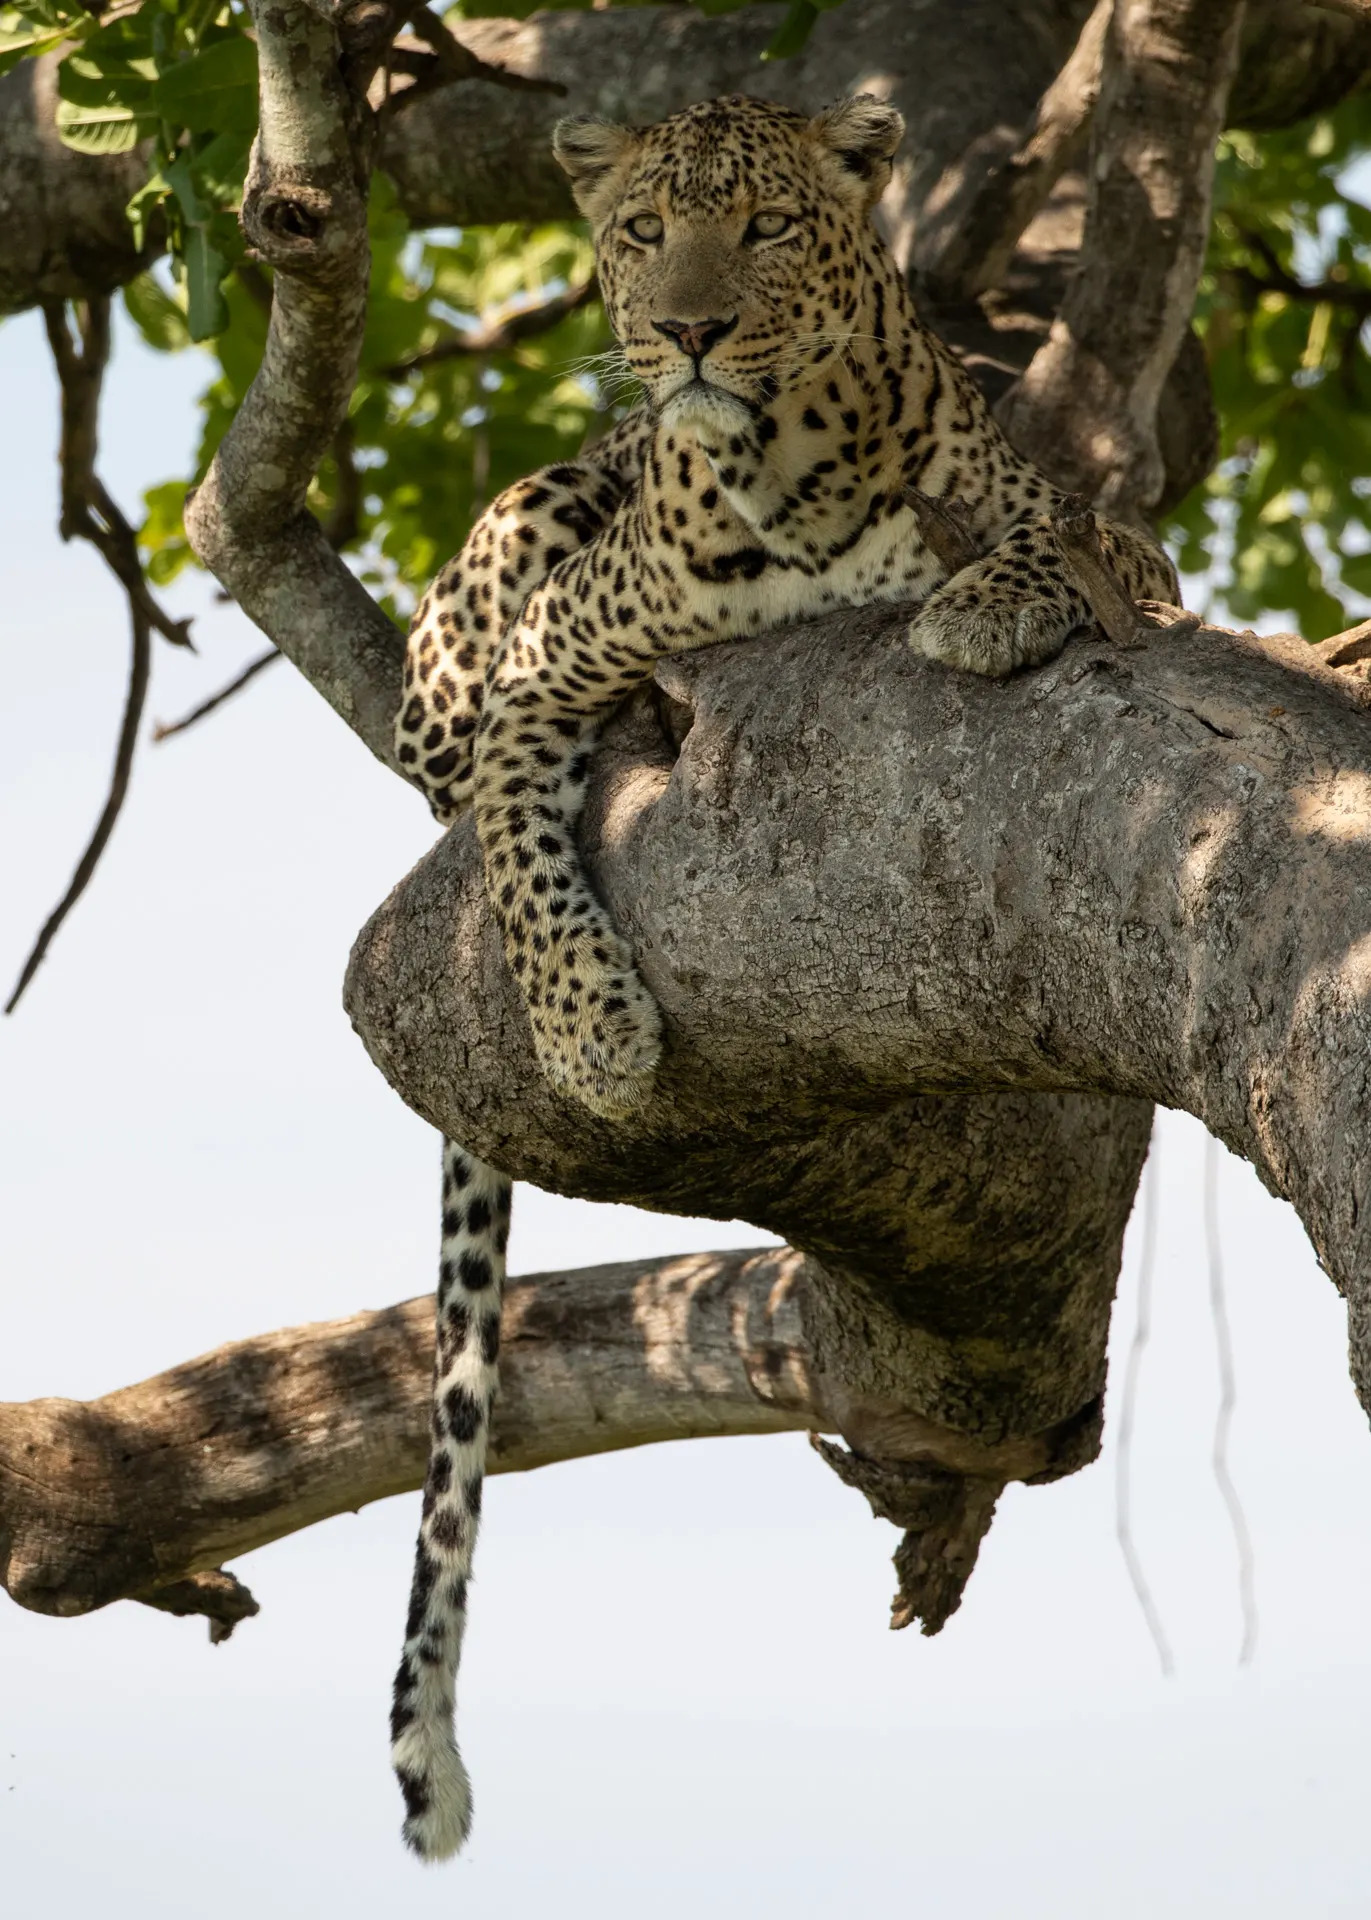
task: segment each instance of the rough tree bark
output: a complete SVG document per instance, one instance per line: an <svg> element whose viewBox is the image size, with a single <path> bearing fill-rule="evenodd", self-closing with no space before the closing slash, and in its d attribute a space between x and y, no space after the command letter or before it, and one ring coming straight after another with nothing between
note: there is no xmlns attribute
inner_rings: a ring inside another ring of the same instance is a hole
<svg viewBox="0 0 1371 1920"><path fill-rule="evenodd" d="M1053 666L996 687L920 664L894 642L898 611L872 608L668 663L605 736L585 828L586 855L665 1012L670 1045L657 1096L641 1114L612 1128L557 1099L540 1078L488 914L469 822L426 855L358 938L346 1003L374 1059L412 1108L511 1172L565 1192L758 1222L792 1241L754 1269L796 1276L787 1330L760 1343L776 1359L751 1368L759 1286L719 1257L711 1364L659 1367L642 1326L623 1365L695 1430L823 1425L850 1443L831 1463L907 1530L896 1618L936 1627L955 1604L1002 1484L1074 1471L1098 1449L1108 1317L1124 1230L1156 1100L1194 1112L1295 1205L1352 1313L1354 1376L1371 1403L1364 1125L1371 957L1367 878L1371 775L1358 635L1320 654L1161 618L1117 644L1078 640ZM418 1470L420 1365L396 1371L395 1319L300 1340L305 1401L327 1435L313 1461L278 1419L295 1388L240 1390L280 1360L274 1338L196 1364L193 1393L167 1378L101 1404L4 1410L0 1526L10 1592L50 1611L80 1610L124 1592L191 1608L216 1555L333 1510L344 1481L363 1499ZM304 487L348 400L366 278L358 124L326 12L263 3L263 141L243 218L278 287L264 367L186 518L199 553L376 754L388 759L399 641L308 521ZM209 1406L224 1414L219 1478L170 1480L151 1556L126 1538L147 1482L123 1478L107 1436L167 1421L189 1439ZM564 1291L562 1405L592 1404L606 1348L594 1274L537 1283ZM1196 264L1192 222L1155 220L1147 237L1168 293L1166 325L1188 313ZM350 1407L359 1395L389 1409L382 1463L357 1453ZM79 1498L55 1518L24 1487L50 1486L64 1457ZM1117 151L1123 87L1097 110L1095 140ZM654 1437L652 1414L633 1413L609 1443ZM1117 225L1097 218L1085 260L1117 242ZM1127 349L1150 366L1155 336L1139 328ZM607 1283L622 1323L629 1275ZM1204 97L1222 115L1221 79Z"/></svg>

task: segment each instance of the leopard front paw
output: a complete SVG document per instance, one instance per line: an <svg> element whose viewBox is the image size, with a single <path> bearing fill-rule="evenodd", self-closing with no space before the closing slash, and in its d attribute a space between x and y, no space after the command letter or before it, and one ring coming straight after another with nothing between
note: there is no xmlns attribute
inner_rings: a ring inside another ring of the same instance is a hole
<svg viewBox="0 0 1371 1920"><path fill-rule="evenodd" d="M597 951L565 959L530 1008L535 1049L548 1082L603 1117L622 1117L643 1104L650 1094L661 1051L661 1022L658 1007L615 939L612 946L597 942Z"/></svg>
<svg viewBox="0 0 1371 1920"><path fill-rule="evenodd" d="M935 593L920 611L907 631L910 644L920 656L988 677L1004 677L1018 668L1041 664L1057 656L1079 621L1074 608L1057 600L1034 598L1021 601L987 599L981 592L954 588Z"/></svg>

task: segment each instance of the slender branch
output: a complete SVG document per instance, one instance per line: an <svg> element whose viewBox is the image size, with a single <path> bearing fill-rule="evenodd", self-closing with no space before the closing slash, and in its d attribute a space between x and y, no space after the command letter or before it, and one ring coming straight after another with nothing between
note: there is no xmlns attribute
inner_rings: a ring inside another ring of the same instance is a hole
<svg viewBox="0 0 1371 1920"><path fill-rule="evenodd" d="M262 671L284 656L274 646L259 656L222 688L175 722L155 724L152 735L153 741L158 743L184 732L211 713L243 689Z"/></svg>
<svg viewBox="0 0 1371 1920"><path fill-rule="evenodd" d="M464 333L453 332L434 346L380 370L383 378L399 381L417 370L455 358L505 352L520 342L550 330L569 314L589 304L598 294L598 283L593 273L587 280L575 284L535 304L501 308L482 316L476 327Z"/></svg>
<svg viewBox="0 0 1371 1920"><path fill-rule="evenodd" d="M59 301L43 302L45 327L61 387L61 515L59 530L64 541L79 537L94 545L151 628L175 645L190 646L190 620L174 621L150 593L138 555L136 535L96 474L99 402L110 350L109 297L105 296L82 303L78 313L80 345L72 338L64 305Z"/></svg>
<svg viewBox="0 0 1371 1920"><path fill-rule="evenodd" d="M967 161L958 162L933 191L914 248L914 265L921 281L935 300L949 306L961 305L1002 284L1010 260L1026 228L1046 203L1061 174L1078 159L1099 94L1105 35L1114 0L1098 0L1071 53L1007 155L993 149L978 177L969 182Z"/></svg>
<svg viewBox="0 0 1371 1920"><path fill-rule="evenodd" d="M124 518L96 474L99 404L110 343L108 297L86 303L79 312L80 346L72 337L64 308L60 302L45 302L44 318L61 388L61 514L59 526L63 540L79 538L93 543L124 588L130 612L131 654L128 684L110 784L102 811L64 895L42 926L3 1011L13 1013L61 927L89 884L117 822L128 788L150 676L152 632L155 628L177 644L188 645L189 622L172 622L147 591L132 527Z"/></svg>
<svg viewBox="0 0 1371 1920"><path fill-rule="evenodd" d="M1284 267L1266 236L1235 220L1234 230L1244 245L1261 259L1266 272L1259 274L1248 268L1234 267L1227 270L1230 277L1238 281L1254 296L1274 292L1300 304L1330 305L1348 310L1363 320L1371 315L1371 287L1359 287L1337 277L1310 283L1301 280Z"/></svg>
<svg viewBox="0 0 1371 1920"><path fill-rule="evenodd" d="M512 91L565 97L569 89L558 81L526 75L487 61L459 40L447 25L429 6L412 6L407 14L416 37L430 51L425 55L399 43L392 49L392 71L413 75L414 86L390 97L396 99L466 80L478 80Z"/></svg>
<svg viewBox="0 0 1371 1920"><path fill-rule="evenodd" d="M1116 0L1106 36L1100 96L1094 117L1086 221L1079 268L1048 338L998 409L1007 433L1061 484L1081 492L1118 517L1145 520L1162 497L1166 472L1156 424L1160 395L1188 327L1208 241L1215 146L1237 64L1244 0Z"/></svg>
<svg viewBox="0 0 1371 1920"><path fill-rule="evenodd" d="M130 603L132 645L129 680L111 780L104 807L64 895L45 922L25 962L3 1011L13 1013L59 930L86 889L114 829L127 792L150 675L151 633L140 607Z"/></svg>

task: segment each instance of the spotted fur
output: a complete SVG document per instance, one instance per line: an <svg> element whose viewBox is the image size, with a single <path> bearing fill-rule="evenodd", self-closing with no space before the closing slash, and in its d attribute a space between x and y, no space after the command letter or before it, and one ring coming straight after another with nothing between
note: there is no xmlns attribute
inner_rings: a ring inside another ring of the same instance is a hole
<svg viewBox="0 0 1371 1920"><path fill-rule="evenodd" d="M488 511L420 606L410 638L397 742L400 761L445 822L473 801L489 896L527 1006L539 1061L553 1084L600 1114L623 1114L647 1097L660 1048L659 1012L582 869L575 838L590 751L605 717L665 654L744 635L843 603L915 601L906 638L923 657L997 677L1051 658L1090 614L1070 581L1050 524L1060 494L1000 434L974 381L916 315L906 284L869 220L903 130L896 111L864 95L810 118L767 102L739 97L702 104L646 129L573 119L558 126L554 147L594 232L600 284L625 365L644 386L645 403L602 443L507 490ZM397 1764L410 1808L405 1835L425 1857L441 1857L462 1843L470 1800L451 1732L451 1708L494 1366L473 1329L497 1300L504 1245L493 1203L483 1234L463 1215L445 1262L479 1256L492 1281L475 1292L454 1282L440 1308L435 1447L405 1660L397 1683ZM907 488L960 503L982 557L949 579L904 500ZM1164 555L1134 528L1102 525L1103 547L1135 596L1176 599L1176 577ZM508 1183L449 1145L449 1159L507 1207ZM458 1402L462 1439L440 1401L451 1380L471 1396Z"/></svg>

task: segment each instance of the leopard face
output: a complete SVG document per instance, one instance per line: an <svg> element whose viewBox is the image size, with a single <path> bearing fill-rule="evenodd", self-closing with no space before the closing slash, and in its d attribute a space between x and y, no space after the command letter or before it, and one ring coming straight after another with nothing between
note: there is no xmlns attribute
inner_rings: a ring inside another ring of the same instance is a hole
<svg viewBox="0 0 1371 1920"><path fill-rule="evenodd" d="M859 267L872 207L890 176L890 160L904 129L899 113L866 95L809 118L773 103L742 97L707 102L644 130L588 120L562 121L554 149L592 226L602 289L612 327L657 416L666 425L713 423L724 431L812 381L814 370L861 327L864 277Z"/></svg>

